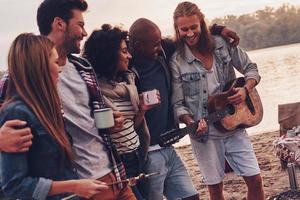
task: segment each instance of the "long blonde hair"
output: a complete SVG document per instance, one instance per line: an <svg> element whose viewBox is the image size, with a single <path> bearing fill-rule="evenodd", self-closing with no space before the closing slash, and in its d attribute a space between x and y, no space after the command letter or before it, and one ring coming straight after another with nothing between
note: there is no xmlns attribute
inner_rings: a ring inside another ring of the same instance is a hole
<svg viewBox="0 0 300 200"><path fill-rule="evenodd" d="M200 38L198 44L198 48L199 52L206 53L210 53L213 51L214 47L214 43L210 33L207 27L206 23L204 19L205 17L196 4L189 2L186 1L178 4L173 14L173 18L175 33L176 40L178 47L180 56L184 56L184 42L181 38L179 34L178 28L176 23L178 18L180 17L187 16L191 16L195 15L199 18L201 29L201 33Z"/></svg>
<svg viewBox="0 0 300 200"><path fill-rule="evenodd" d="M61 105L56 86L50 75L49 62L49 57L54 46L54 45L49 39L44 36L37 36L31 33L22 33L13 42L9 51L8 58L8 68L10 80L8 85L8 89L6 99L7 104L12 101L16 95L26 103L27 105L33 112L43 126L51 135L70 159L74 158L73 156L70 142L65 132L61 109Z"/></svg>

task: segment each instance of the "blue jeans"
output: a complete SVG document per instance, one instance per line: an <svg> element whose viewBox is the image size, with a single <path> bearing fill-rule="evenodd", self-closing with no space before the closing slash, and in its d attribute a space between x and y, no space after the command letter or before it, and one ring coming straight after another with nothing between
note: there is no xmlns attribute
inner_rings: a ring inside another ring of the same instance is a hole
<svg viewBox="0 0 300 200"><path fill-rule="evenodd" d="M138 176L141 172L142 174L143 162L140 158L140 156L139 149L129 153L121 154L120 157L125 167L127 177L133 177ZM143 180L139 180L141 181L138 181L137 185L131 187L132 190L137 199L138 200L144 200L140 190L142 189L141 186Z"/></svg>
<svg viewBox="0 0 300 200"><path fill-rule="evenodd" d="M146 163L146 173L156 172L160 172L160 174L155 176L149 177L147 182L147 186L146 199L151 200L163 200L163 195L169 200L176 200L192 196L198 194L193 185L185 167L179 156L177 154L173 147L165 148L149 152L148 159Z"/></svg>

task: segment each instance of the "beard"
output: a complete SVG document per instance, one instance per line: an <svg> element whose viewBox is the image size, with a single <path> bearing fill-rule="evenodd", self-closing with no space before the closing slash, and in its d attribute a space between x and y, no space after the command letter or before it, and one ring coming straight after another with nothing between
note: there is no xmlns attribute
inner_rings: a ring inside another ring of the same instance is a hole
<svg viewBox="0 0 300 200"><path fill-rule="evenodd" d="M76 36L69 31L67 31L64 36L64 46L67 53L68 54L73 54L71 53L78 54L80 53L80 42L82 38L77 36ZM79 46L78 44L79 41Z"/></svg>

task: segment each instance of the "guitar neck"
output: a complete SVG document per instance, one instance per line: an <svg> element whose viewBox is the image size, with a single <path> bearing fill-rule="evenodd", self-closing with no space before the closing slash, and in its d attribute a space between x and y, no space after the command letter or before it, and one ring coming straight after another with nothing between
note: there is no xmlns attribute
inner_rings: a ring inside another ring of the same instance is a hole
<svg viewBox="0 0 300 200"><path fill-rule="evenodd" d="M176 143L178 141L186 135L189 134L194 134L196 131L198 127L198 121L195 122L183 128L179 129L173 129L164 133L160 135L159 141L159 145L163 147L166 146ZM209 115L206 120L208 124L208 122L213 123L224 117L226 114L226 110L222 110L222 111L215 112L210 114Z"/></svg>
<svg viewBox="0 0 300 200"><path fill-rule="evenodd" d="M189 125L184 128L178 129L173 129L164 133L160 135L159 141L159 145L163 147L163 146L167 146L175 143L185 136L186 135L190 133L194 133L196 130L198 126L198 121Z"/></svg>
<svg viewBox="0 0 300 200"><path fill-rule="evenodd" d="M198 124L199 121L197 121L189 125L184 128L180 129L182 133L184 136L190 133L193 133L197 130Z"/></svg>

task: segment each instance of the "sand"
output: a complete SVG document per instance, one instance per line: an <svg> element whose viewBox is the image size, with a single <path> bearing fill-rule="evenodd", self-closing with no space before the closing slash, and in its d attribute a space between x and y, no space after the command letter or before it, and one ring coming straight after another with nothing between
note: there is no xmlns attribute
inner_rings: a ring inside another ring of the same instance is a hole
<svg viewBox="0 0 300 200"><path fill-rule="evenodd" d="M272 142L280 135L277 131L268 133L251 136L251 140L261 169L261 173L263 178L263 182L266 200L270 198L290 189L288 178L287 170L282 170L279 159L275 156L274 149ZM200 171L194 158L190 145L179 147L175 148L180 155L186 166L194 184L194 185L199 192L200 198L204 200L209 199L208 191L206 187L201 180L202 180ZM224 193L226 200L242 200L246 199L246 195L247 191L246 186L242 178L237 176L232 172L226 174L224 181ZM300 170L298 169L298 183L300 180Z"/></svg>

